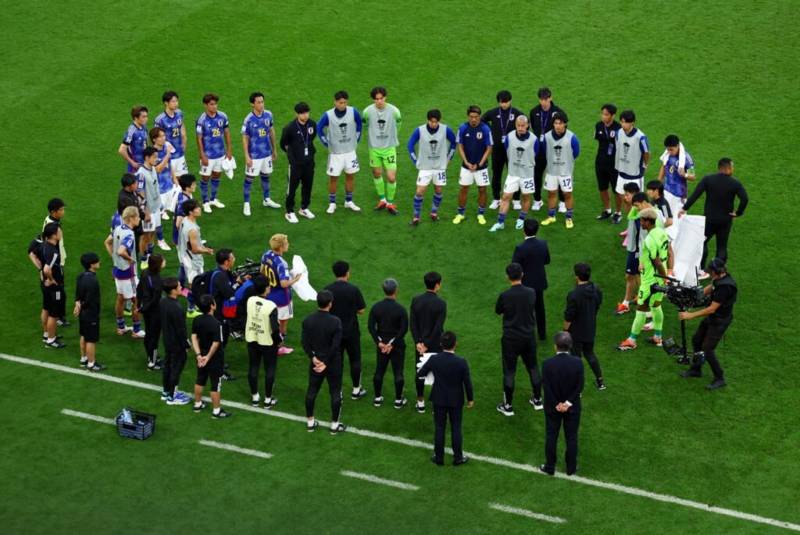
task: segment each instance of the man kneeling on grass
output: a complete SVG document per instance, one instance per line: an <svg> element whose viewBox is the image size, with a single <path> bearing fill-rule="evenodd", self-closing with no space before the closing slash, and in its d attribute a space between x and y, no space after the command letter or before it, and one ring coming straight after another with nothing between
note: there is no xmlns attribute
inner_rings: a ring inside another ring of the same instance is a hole
<svg viewBox="0 0 800 535"><path fill-rule="evenodd" d="M194 389L194 402L193 411L200 412L205 406L202 397L203 390L210 377L211 381L210 389L213 410L211 415L215 418L226 418L232 415L220 407L220 391L224 366L224 352L222 344L223 336L221 323L214 316L216 305L214 299L211 295L206 294L201 297L199 307L202 314L193 320L191 337L192 345L197 357L197 376Z"/></svg>

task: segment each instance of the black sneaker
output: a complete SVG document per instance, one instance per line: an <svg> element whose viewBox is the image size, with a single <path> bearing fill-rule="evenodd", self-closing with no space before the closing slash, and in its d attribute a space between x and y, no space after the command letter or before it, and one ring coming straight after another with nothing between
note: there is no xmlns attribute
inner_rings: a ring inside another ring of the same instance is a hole
<svg viewBox="0 0 800 535"><path fill-rule="evenodd" d="M45 347L53 349L62 349L66 347L66 345L57 339L54 340L49 342L47 341L44 342Z"/></svg>
<svg viewBox="0 0 800 535"><path fill-rule="evenodd" d="M465 464L469 461L469 457L466 456L462 456L462 457L453 461L453 466L459 466Z"/></svg>
<svg viewBox="0 0 800 535"><path fill-rule="evenodd" d="M380 397L375 397L373 400L373 405L376 407L381 407L384 401L384 397L382 396L378 396Z"/></svg>
<svg viewBox="0 0 800 535"><path fill-rule="evenodd" d="M80 366L85 368L87 366L88 362L88 358L82 358L84 359L80 359L79 364Z"/></svg>
<svg viewBox="0 0 800 535"><path fill-rule="evenodd" d="M194 404L193 405L193 411L197 413L201 412L207 406L205 402L201 401L200 405Z"/></svg>
<svg viewBox="0 0 800 535"><path fill-rule="evenodd" d="M45 343L46 343L48 338L47 335L43 335L42 338L42 342ZM63 335L56 335L56 337L55 337L57 341L61 341L63 337L61 336Z"/></svg>
<svg viewBox="0 0 800 535"><path fill-rule="evenodd" d="M251 398L251 406L255 407L259 407L260 403L260 401L257 396L255 399Z"/></svg>
<svg viewBox="0 0 800 535"><path fill-rule="evenodd" d="M596 387L600 391L608 389L607 388L607 387L603 381L602 379L598 379L595 381Z"/></svg>
<svg viewBox="0 0 800 535"><path fill-rule="evenodd" d="M505 416L514 416L514 412L512 406L505 403L499 403L496 408L498 412L499 412Z"/></svg>
<svg viewBox="0 0 800 535"><path fill-rule="evenodd" d="M420 401L416 402L416 411L420 414L424 414L426 410L424 402L418 402Z"/></svg>
<svg viewBox="0 0 800 535"><path fill-rule="evenodd" d="M684 371L680 373L680 376L686 378L698 378L702 376L702 374L700 371L696 371L691 369Z"/></svg>
<svg viewBox="0 0 800 535"><path fill-rule="evenodd" d="M222 419L227 418L232 416L232 414L228 412L227 413L224 409L220 409L220 411L216 413L212 412L212 417L216 419Z"/></svg>
<svg viewBox="0 0 800 535"><path fill-rule="evenodd" d="M720 388L726 386L726 382L722 379L715 379L713 382L706 386L706 389L711 390L715 390Z"/></svg>
<svg viewBox="0 0 800 535"><path fill-rule="evenodd" d="M622 217L621 213L617 212L612 215L610 219L612 224L619 224L621 221Z"/></svg>
<svg viewBox="0 0 800 535"><path fill-rule="evenodd" d="M406 398L402 398L394 401L394 408L397 409L401 409L407 405L408 401Z"/></svg>
<svg viewBox="0 0 800 535"><path fill-rule="evenodd" d="M307 432L315 432L318 427L319 426L318 421L314 420L313 425L309 426L307 424Z"/></svg>
<svg viewBox="0 0 800 535"><path fill-rule="evenodd" d="M86 369L91 372L99 372L105 370L105 366L97 362L94 362L91 366L87 362L87 366Z"/></svg>
<svg viewBox="0 0 800 535"><path fill-rule="evenodd" d="M609 210L604 210L595 218L598 220L604 220L608 219L612 217L612 212Z"/></svg>
<svg viewBox="0 0 800 535"><path fill-rule="evenodd" d="M532 397L529 401L529 402L533 407L535 410L540 411L538 410L543 410L543 403L541 399L539 398Z"/></svg>
<svg viewBox="0 0 800 535"><path fill-rule="evenodd" d="M270 401L264 400L264 404L263 406L265 410L270 410L276 405L278 401L277 398L272 398L268 400Z"/></svg>
<svg viewBox="0 0 800 535"><path fill-rule="evenodd" d="M358 392L351 392L351 399L354 400L358 400L366 396L367 392L364 388L360 387L359 388Z"/></svg>
<svg viewBox="0 0 800 535"><path fill-rule="evenodd" d="M226 371L222 374L222 380L229 381L235 381L236 379L236 377Z"/></svg>
<svg viewBox="0 0 800 535"><path fill-rule="evenodd" d="M57 325L61 327L69 327L72 325L71 324L66 318L62 318L62 319L57 320Z"/></svg>
<svg viewBox="0 0 800 535"><path fill-rule="evenodd" d="M553 476L554 476L555 472L555 470L554 469L550 469L544 464L543 464L538 467L539 471L548 475Z"/></svg>
<svg viewBox="0 0 800 535"><path fill-rule="evenodd" d="M333 435L344 432L347 428L346 424L340 423L336 425L337 426L330 429L330 434Z"/></svg>
<svg viewBox="0 0 800 535"><path fill-rule="evenodd" d="M161 361L157 361L155 362L148 362L147 366L147 370L150 371L157 371L162 369L162 365Z"/></svg>

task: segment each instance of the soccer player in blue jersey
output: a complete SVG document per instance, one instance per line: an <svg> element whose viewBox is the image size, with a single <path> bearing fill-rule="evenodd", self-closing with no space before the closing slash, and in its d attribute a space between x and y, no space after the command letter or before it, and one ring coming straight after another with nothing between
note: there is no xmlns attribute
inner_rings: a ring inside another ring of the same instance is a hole
<svg viewBox="0 0 800 535"><path fill-rule="evenodd" d="M200 115L196 122L197 143L201 167L200 171L201 181L200 186L204 212L211 213L211 207L224 208L224 204L217 199L223 160L232 158L232 149L228 118L226 114L218 110L219 95L209 93L203 96L203 103L206 111ZM209 180L211 184L209 195Z"/></svg>
<svg viewBox="0 0 800 535"><path fill-rule="evenodd" d="M454 132L446 125L441 123L441 112L437 109L432 109L427 112L427 122L414 130L407 144L407 149L411 159L418 171L415 196L413 202L413 217L410 225L418 226L425 192L430 182L434 183L434 192L430 217L434 222L438 221L438 211L443 197L441 192L446 184L446 169L455 152L456 140Z"/></svg>
<svg viewBox="0 0 800 535"><path fill-rule="evenodd" d="M354 176L360 169L356 151L362 132L362 119L357 109L348 105L349 94L342 90L335 93L334 98L334 107L323 114L317 124L318 137L324 146L329 149L327 168L329 179L329 206L325 213L332 214L336 211L336 195L338 178L344 171L345 175L345 200L344 207L356 212L362 211L353 201L354 183Z"/></svg>
<svg viewBox="0 0 800 535"><path fill-rule="evenodd" d="M188 200L193 199L193 194L196 188L196 179L194 175L186 174L177 179L181 190L176 199L173 223L173 231L172 235L174 244L177 245L179 237L179 232L182 220L187 215L183 204ZM186 281L180 280L181 284L184 285Z"/></svg>
<svg viewBox="0 0 800 535"><path fill-rule="evenodd" d="M162 221L170 219L167 211L174 211L174 206L175 192L178 188L170 163L171 157L174 150L172 146L166 141L166 135L164 130L159 127L155 127L149 130L149 136L152 146L157 152L155 167L158 178L158 186L161 203L161 218L155 222L157 243L160 249L167 252L171 249L164 239Z"/></svg>
<svg viewBox="0 0 800 535"><path fill-rule="evenodd" d="M279 204L270 199L270 175L272 174L274 162L277 158L276 139L273 116L271 111L265 109L264 100L264 94L260 92L254 92L248 97L252 110L244 119L241 131L246 164L243 191L244 201L243 212L246 217L251 215L250 199L252 184L256 177L260 175L263 198L262 205L271 208L281 208Z"/></svg>
<svg viewBox="0 0 800 535"><path fill-rule="evenodd" d="M453 220L453 224L460 224L465 218L465 208L469 188L472 184L476 184L478 188L478 212L477 219L480 225L486 225L485 215L487 196L487 188L490 184L490 180L487 163L492 151L493 141L490 127L481 121L481 108L475 105L470 105L467 110L468 121L461 125L456 136L457 149L462 160L459 182L460 188L458 198L458 212Z"/></svg>
<svg viewBox="0 0 800 535"><path fill-rule="evenodd" d="M665 151L661 158L662 165L659 171L658 180L664 184L664 197L670 208L671 213L676 217L686 200L687 196L688 181L695 181L695 165L692 157L685 149L677 135L671 134L666 137L664 142Z"/></svg>
<svg viewBox="0 0 800 535"><path fill-rule="evenodd" d="M146 129L148 118L148 108L142 105L137 105L132 108L131 112L132 122L129 126L117 151L127 163L127 172L132 173L136 171L143 163L143 153L146 146L148 134Z"/></svg>
<svg viewBox="0 0 800 535"><path fill-rule="evenodd" d="M162 96L162 100L165 110L157 116L155 120L154 125L164 130L166 137L166 142L170 144L174 150L170 159L170 166L173 174L176 178L189 173L185 157L185 153L187 141L187 134L184 119L184 115L179 106L179 98L177 93L173 91L166 91Z"/></svg>
<svg viewBox="0 0 800 535"><path fill-rule="evenodd" d="M287 262L283 257L289 248L288 236L284 234L274 234L269 241L270 250L263 254L261 260L261 272L266 276L270 289L267 299L276 304L278 313L279 329L282 341L286 338L288 322L293 316L291 286L300 279L301 275L292 276ZM282 344L277 351L280 356L291 353L293 349Z"/></svg>

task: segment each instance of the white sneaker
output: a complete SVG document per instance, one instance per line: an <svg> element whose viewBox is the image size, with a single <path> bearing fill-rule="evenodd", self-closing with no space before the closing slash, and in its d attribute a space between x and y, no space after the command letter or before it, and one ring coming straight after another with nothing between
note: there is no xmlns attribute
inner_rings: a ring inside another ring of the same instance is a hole
<svg viewBox="0 0 800 535"><path fill-rule="evenodd" d="M243 214L246 216L250 216L251 214L251 207L249 202L245 202L243 206Z"/></svg>
<svg viewBox="0 0 800 535"><path fill-rule="evenodd" d="M517 200L514 200L513 203L513 210L521 210L521 201Z"/></svg>
<svg viewBox="0 0 800 535"><path fill-rule="evenodd" d="M282 206L269 198L267 198L263 200L262 204L264 207L275 208L279 208Z"/></svg>
<svg viewBox="0 0 800 535"><path fill-rule="evenodd" d="M710 276L707 272L703 271L700 271L698 277L698 281L701 280L705 280L709 278L710 278Z"/></svg>
<svg viewBox="0 0 800 535"><path fill-rule="evenodd" d="M166 212L162 212L161 217L162 220L166 221L170 220L170 218L169 214L165 211Z"/></svg>
<svg viewBox="0 0 800 535"><path fill-rule="evenodd" d="M531 209L534 211L540 211L544 204L543 201L534 201L534 202Z"/></svg>
<svg viewBox="0 0 800 535"><path fill-rule="evenodd" d="M217 199L214 199L210 201L210 203L211 205L217 208L225 208L225 206L222 202Z"/></svg>
<svg viewBox="0 0 800 535"><path fill-rule="evenodd" d="M169 251L171 250L170 246L166 243L166 241L162 239L163 240L159 240L157 244L160 249L164 251Z"/></svg>
<svg viewBox="0 0 800 535"><path fill-rule="evenodd" d="M567 209L565 203L563 202L559 202L558 208L558 212L561 213L566 213Z"/></svg>
<svg viewBox="0 0 800 535"><path fill-rule="evenodd" d="M295 224L299 222L299 221L295 213L291 212L292 213L286 213L285 216L286 221L292 224Z"/></svg>
<svg viewBox="0 0 800 535"><path fill-rule="evenodd" d="M524 220L520 219L517 219L515 223L515 229L518 230L522 230L524 227Z"/></svg>
<svg viewBox="0 0 800 535"><path fill-rule="evenodd" d="M502 223L496 223L492 225L492 227L488 231L493 233L496 232L505 228L505 225Z"/></svg>
<svg viewBox="0 0 800 535"><path fill-rule="evenodd" d="M134 338L140 339L144 339L146 334L144 330L140 329L139 331L132 331L130 335Z"/></svg>
<svg viewBox="0 0 800 535"><path fill-rule="evenodd" d="M329 203L327 210L326 208L326 213L331 214L333 214L336 210L336 204L334 203Z"/></svg>
<svg viewBox="0 0 800 535"><path fill-rule="evenodd" d="M315 218L315 215L308 209L300 209L298 212L299 215L310 220Z"/></svg>
<svg viewBox="0 0 800 535"><path fill-rule="evenodd" d="M344 203L344 207L351 210L356 212L360 212L362 210L352 201L348 201Z"/></svg>
<svg viewBox="0 0 800 535"><path fill-rule="evenodd" d="M203 209L204 213L208 213L208 214L212 213L211 204L212 203L207 202L205 203L203 203Z"/></svg>
<svg viewBox="0 0 800 535"><path fill-rule="evenodd" d="M500 205L500 201L498 200L494 200L490 203L489 208L489 209L493 210L497 210L498 209Z"/></svg>

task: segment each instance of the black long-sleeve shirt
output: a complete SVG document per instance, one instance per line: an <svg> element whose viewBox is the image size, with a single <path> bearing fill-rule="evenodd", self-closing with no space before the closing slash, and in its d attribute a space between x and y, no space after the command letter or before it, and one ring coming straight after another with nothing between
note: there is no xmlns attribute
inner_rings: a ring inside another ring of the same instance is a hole
<svg viewBox="0 0 800 535"><path fill-rule="evenodd" d="M229 270L224 270L218 267L218 272L213 277L211 284L216 307L214 317L220 321L224 321L223 310L224 302L235 295L236 284L236 280L234 276Z"/></svg>
<svg viewBox="0 0 800 535"><path fill-rule="evenodd" d="M730 213L734 213L734 198L739 197L739 206L735 213L738 217L743 215L749 200L745 189L741 183L733 176L722 173L716 173L702 178L682 208L687 211L699 198L702 194L706 193L704 208L704 214L707 219L717 221L726 221L731 219Z"/></svg>
<svg viewBox="0 0 800 535"><path fill-rule="evenodd" d="M366 305L362 293L358 287L344 280L337 280L324 288L333 294L333 302L330 313L340 319L342 323L342 336L346 339L358 338L360 335L360 330L358 318L358 313L366 308Z"/></svg>
<svg viewBox="0 0 800 535"><path fill-rule="evenodd" d="M405 347L404 338L408 330L408 315L404 307L395 300L390 298L387 298L375 304L371 309L368 318L368 329L375 343L390 343L394 346L400 348Z"/></svg>
<svg viewBox="0 0 800 535"><path fill-rule="evenodd" d="M412 298L410 310L410 327L415 344L422 342L431 351L439 351L447 310L446 302L431 290Z"/></svg>
<svg viewBox="0 0 800 535"><path fill-rule="evenodd" d="M316 124L312 119L308 119L304 125L295 119L283 128L279 144L282 150L286 152L289 163L293 166L297 166L309 164L313 165L314 161L314 155L316 151L314 140L317 135L317 128Z"/></svg>
<svg viewBox="0 0 800 535"><path fill-rule="evenodd" d="M326 311L318 310L305 318L302 324L302 346L309 358L315 357L327 365L340 357L340 347L342 335L342 327L340 319Z"/></svg>
<svg viewBox="0 0 800 535"><path fill-rule="evenodd" d="M79 317L81 321L85 321L94 322L99 321L101 297L100 296L100 287L95 273L90 271L84 271L78 276L76 285L75 300L80 303L80 313Z"/></svg>
<svg viewBox="0 0 800 535"><path fill-rule="evenodd" d="M187 336L186 321L186 315L184 310L177 300L167 296L162 298L159 304L159 308L161 316L162 336L165 350L167 354L178 354L183 352L190 347Z"/></svg>
<svg viewBox="0 0 800 535"><path fill-rule="evenodd" d="M492 151L505 153L506 149L503 140L505 135L515 130L515 119L524 113L520 110L511 106L507 110L503 110L499 106L489 110L482 115L481 121L485 123L490 127L494 143Z"/></svg>
<svg viewBox="0 0 800 535"><path fill-rule="evenodd" d="M530 110L529 118L531 129L536 137L541 140L542 136L553 128L553 122L552 118L555 113L563 113L563 110L554 103L551 102L550 108L545 112L539 104ZM540 153L540 156L544 157L543 153Z"/></svg>
<svg viewBox="0 0 800 535"><path fill-rule="evenodd" d="M151 274L148 270L144 270L141 275L136 289L137 299L137 303L142 313L147 314L158 314L160 301L162 292L162 281L159 274Z"/></svg>
<svg viewBox="0 0 800 535"><path fill-rule="evenodd" d="M536 291L521 284L511 286L511 287L499 295L496 303L495 312L503 317L503 338L525 339L534 337L534 329L536 324L535 315Z"/></svg>
<svg viewBox="0 0 800 535"><path fill-rule="evenodd" d="M574 341L579 342L594 342L596 331L596 317L602 302L602 292L591 281L577 286L567 295L567 302L563 318L570 323L569 331Z"/></svg>

